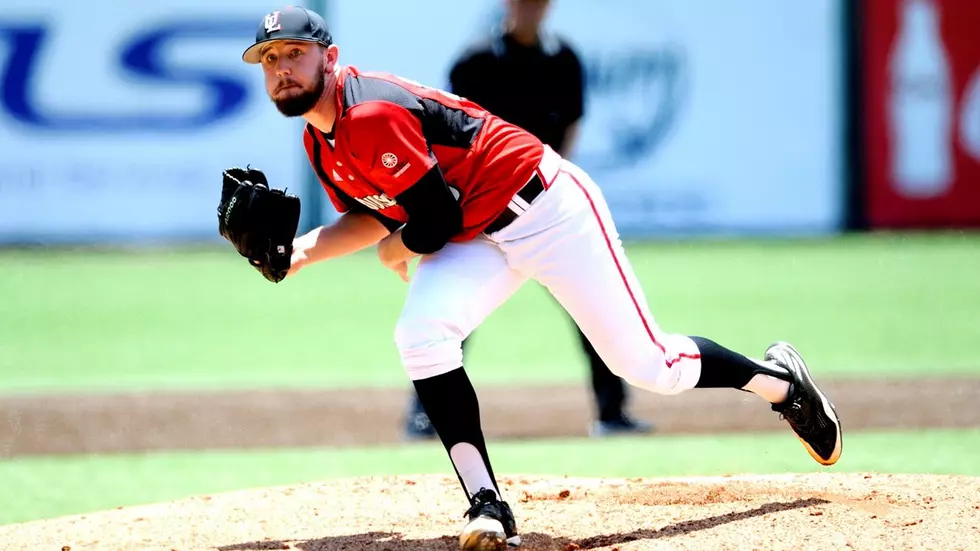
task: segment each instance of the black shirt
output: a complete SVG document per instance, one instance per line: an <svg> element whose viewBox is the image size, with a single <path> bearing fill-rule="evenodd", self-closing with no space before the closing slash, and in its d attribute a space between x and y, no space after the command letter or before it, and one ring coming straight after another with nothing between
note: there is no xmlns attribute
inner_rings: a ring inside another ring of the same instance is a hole
<svg viewBox="0 0 980 551"><path fill-rule="evenodd" d="M582 65L577 55L567 43L556 37L545 34L534 47L523 46L506 33L478 43L466 50L455 63L450 72L451 91L476 103L493 114L530 132L557 151L561 151L568 128L580 119L584 111L584 79Z"/></svg>

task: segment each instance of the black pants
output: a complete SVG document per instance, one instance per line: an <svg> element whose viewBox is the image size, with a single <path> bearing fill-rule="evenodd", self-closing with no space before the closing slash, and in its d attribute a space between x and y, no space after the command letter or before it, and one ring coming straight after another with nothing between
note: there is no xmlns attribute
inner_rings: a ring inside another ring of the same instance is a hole
<svg viewBox="0 0 980 551"><path fill-rule="evenodd" d="M618 419L625 413L624 408L627 396L625 382L619 377L612 373L599 356L592 345L576 324L572 323L579 337L581 346L587 357L591 375L591 382L595 400L596 418L601 421L613 421ZM422 412L422 407L415 395L412 412ZM465 339L462 344L465 356L466 341L469 339Z"/></svg>

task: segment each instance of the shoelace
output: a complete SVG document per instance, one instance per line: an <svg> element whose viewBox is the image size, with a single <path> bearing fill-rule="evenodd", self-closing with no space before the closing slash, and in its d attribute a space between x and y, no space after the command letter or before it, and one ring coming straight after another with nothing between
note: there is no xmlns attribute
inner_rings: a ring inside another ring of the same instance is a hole
<svg viewBox="0 0 980 551"><path fill-rule="evenodd" d="M474 502L468 510L464 513L464 517L468 517L475 513L484 507L494 507L495 503L487 498L488 489L482 488L474 496Z"/></svg>
<svg viewBox="0 0 980 551"><path fill-rule="evenodd" d="M800 399L794 399L780 414L780 420L787 420L801 431L806 432L812 432L814 428L804 414L804 410L803 405Z"/></svg>

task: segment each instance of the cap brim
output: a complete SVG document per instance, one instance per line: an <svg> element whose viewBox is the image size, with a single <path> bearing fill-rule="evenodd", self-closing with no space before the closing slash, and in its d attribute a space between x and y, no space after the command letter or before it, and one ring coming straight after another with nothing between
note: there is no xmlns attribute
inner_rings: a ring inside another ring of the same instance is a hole
<svg viewBox="0 0 980 551"><path fill-rule="evenodd" d="M250 64L257 64L261 63L261 51L264 44L277 41L288 41L303 42L320 43L322 42L314 38L292 37L283 36L265 39L255 43L243 52L242 57L243 61Z"/></svg>

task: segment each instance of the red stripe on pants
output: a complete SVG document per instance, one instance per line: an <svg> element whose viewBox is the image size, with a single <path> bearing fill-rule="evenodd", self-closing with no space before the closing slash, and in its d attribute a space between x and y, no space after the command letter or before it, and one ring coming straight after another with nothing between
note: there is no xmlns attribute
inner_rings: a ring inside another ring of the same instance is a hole
<svg viewBox="0 0 980 551"><path fill-rule="evenodd" d="M561 170L570 177L584 194L589 202L593 213L596 219L621 278L623 284L626 288L636 310L651 340L657 348L659 348L664 355L666 365L669 369L675 363L681 359L685 358L692 359L699 359L701 354L693 354L681 353L675 358L669 358L665 348L656 338L631 288L621 265L601 217L591 196L585 188L574 175L569 172Z"/></svg>

